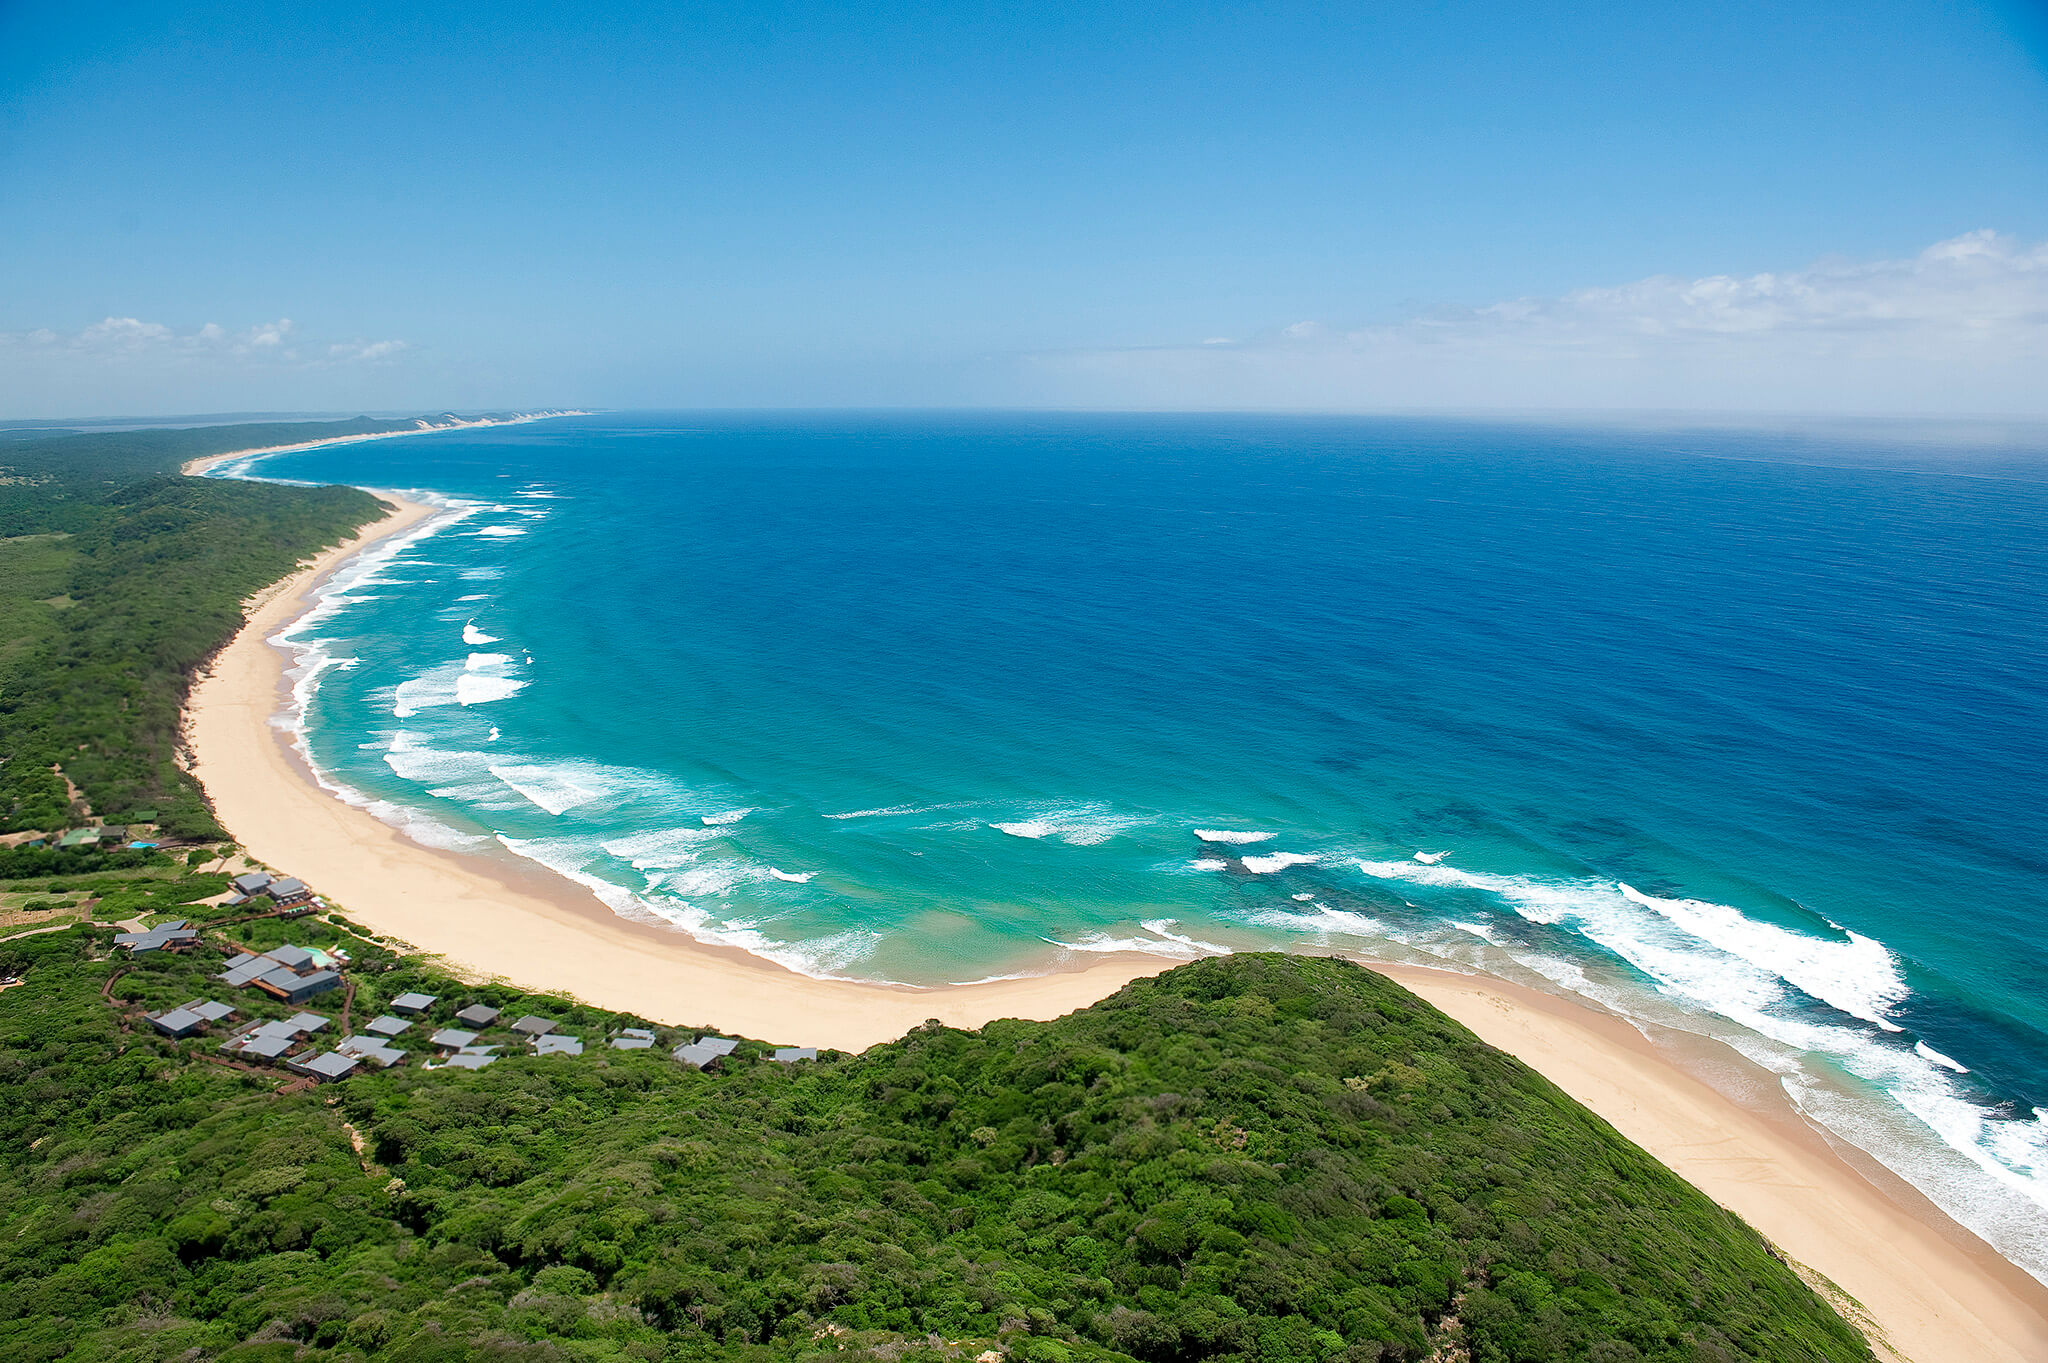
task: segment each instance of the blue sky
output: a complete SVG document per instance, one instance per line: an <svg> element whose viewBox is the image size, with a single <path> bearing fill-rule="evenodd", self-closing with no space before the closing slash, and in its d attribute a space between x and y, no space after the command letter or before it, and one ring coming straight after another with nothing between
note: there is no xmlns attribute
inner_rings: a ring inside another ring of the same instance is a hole
<svg viewBox="0 0 2048 1363"><path fill-rule="evenodd" d="M433 5L37 6L0 2L0 415L501 405L1025 405L1179 407L1633 406L1866 411L2048 411L2048 32L2037 6L1949 3L1266 5L763 6Z"/></svg>

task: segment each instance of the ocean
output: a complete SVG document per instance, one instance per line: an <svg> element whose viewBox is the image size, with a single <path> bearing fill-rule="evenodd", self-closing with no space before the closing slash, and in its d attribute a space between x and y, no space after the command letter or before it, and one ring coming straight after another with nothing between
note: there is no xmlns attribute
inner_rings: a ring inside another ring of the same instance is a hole
<svg viewBox="0 0 2048 1363"><path fill-rule="evenodd" d="M1767 1070L1810 1117L1884 1162L2034 1275L2048 1282L2048 906L2047 461L2040 444L1972 446L1879 425L1763 431L1308 417L871 414L621 414L442 433L236 461L216 473L420 490L446 508L426 529L353 561L293 631L301 741L331 787L433 845L543 863L614 907L812 974L936 984L1038 972L1080 954L1128 949L1174 959L1243 949L1305 949L1483 970L1728 1042Z"/></svg>

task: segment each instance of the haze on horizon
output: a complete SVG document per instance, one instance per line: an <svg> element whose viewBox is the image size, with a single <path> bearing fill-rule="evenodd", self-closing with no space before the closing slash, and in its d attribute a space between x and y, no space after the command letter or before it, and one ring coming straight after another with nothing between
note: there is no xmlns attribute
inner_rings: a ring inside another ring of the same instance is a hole
<svg viewBox="0 0 2048 1363"><path fill-rule="evenodd" d="M340 13L281 4L0 6L0 417L556 406L956 406L1181 409L1631 409L2048 416L2048 31L2035 4L1916 0L1681 8L1604 3L1540 8L1461 0L1414 12L1342 6L943 6L881 13L856 5L396 5L374 0Z"/></svg>

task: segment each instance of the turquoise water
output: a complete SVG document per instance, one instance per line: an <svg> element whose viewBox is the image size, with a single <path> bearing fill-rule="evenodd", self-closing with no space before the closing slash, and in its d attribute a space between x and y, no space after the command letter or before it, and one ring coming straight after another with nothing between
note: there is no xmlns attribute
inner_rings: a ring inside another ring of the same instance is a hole
<svg viewBox="0 0 2048 1363"><path fill-rule="evenodd" d="M427 490L448 508L426 532L351 565L295 635L307 748L334 787L433 844L538 861L584 883L612 906L818 974L935 983L1037 971L1082 954L1123 948L1173 958L1255 947L1325 949L1486 969L1727 1040L1771 1070L1809 1114L1883 1159L2037 1275L2048 1270L2048 970L2048 822L2040 796L2048 723L2038 648L2048 594L2048 466L2025 447L1975 451L1855 435L1589 430L1376 420L1039 416L650 416L589 417L337 447L261 460L259 476Z"/></svg>

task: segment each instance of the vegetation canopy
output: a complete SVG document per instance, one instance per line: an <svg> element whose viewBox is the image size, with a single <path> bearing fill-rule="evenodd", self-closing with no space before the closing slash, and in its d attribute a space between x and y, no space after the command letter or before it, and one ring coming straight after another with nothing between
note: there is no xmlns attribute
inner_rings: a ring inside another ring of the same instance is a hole
<svg viewBox="0 0 2048 1363"><path fill-rule="evenodd" d="M1020 1360L1619 1360L1868 1359L1867 1347L1749 1230L1537 1076L1382 977L1342 961L1257 955L1191 964L1054 1023L999 1022L972 1033L931 1024L868 1053L782 1066L751 1042L707 1074L654 1050L602 1050L595 1034L634 1020L439 980L418 963L358 941L357 1020L400 990L432 987L443 1011L480 996L563 1019L591 1043L584 1056L508 1056L482 1072L404 1067L300 1094L200 1059L208 1044L122 1031L99 990L119 963L95 959L93 934L76 930L0 944L0 968L27 978L0 996L0 1081L7 1089L0 1182L0 1354L26 1360L562 1360L1006 1355ZM166 1004L202 991L219 951L143 960L111 992Z"/></svg>
<svg viewBox="0 0 2048 1363"><path fill-rule="evenodd" d="M404 427L410 422L358 421L49 436L0 442L0 832L61 830L84 821L66 778L95 812L121 821L149 809L168 837L214 836L220 832L195 783L177 764L179 717L193 671L234 635L246 597L285 575L300 559L342 540L379 514L379 503L358 489L301 487L178 477L181 462L207 454Z"/></svg>

